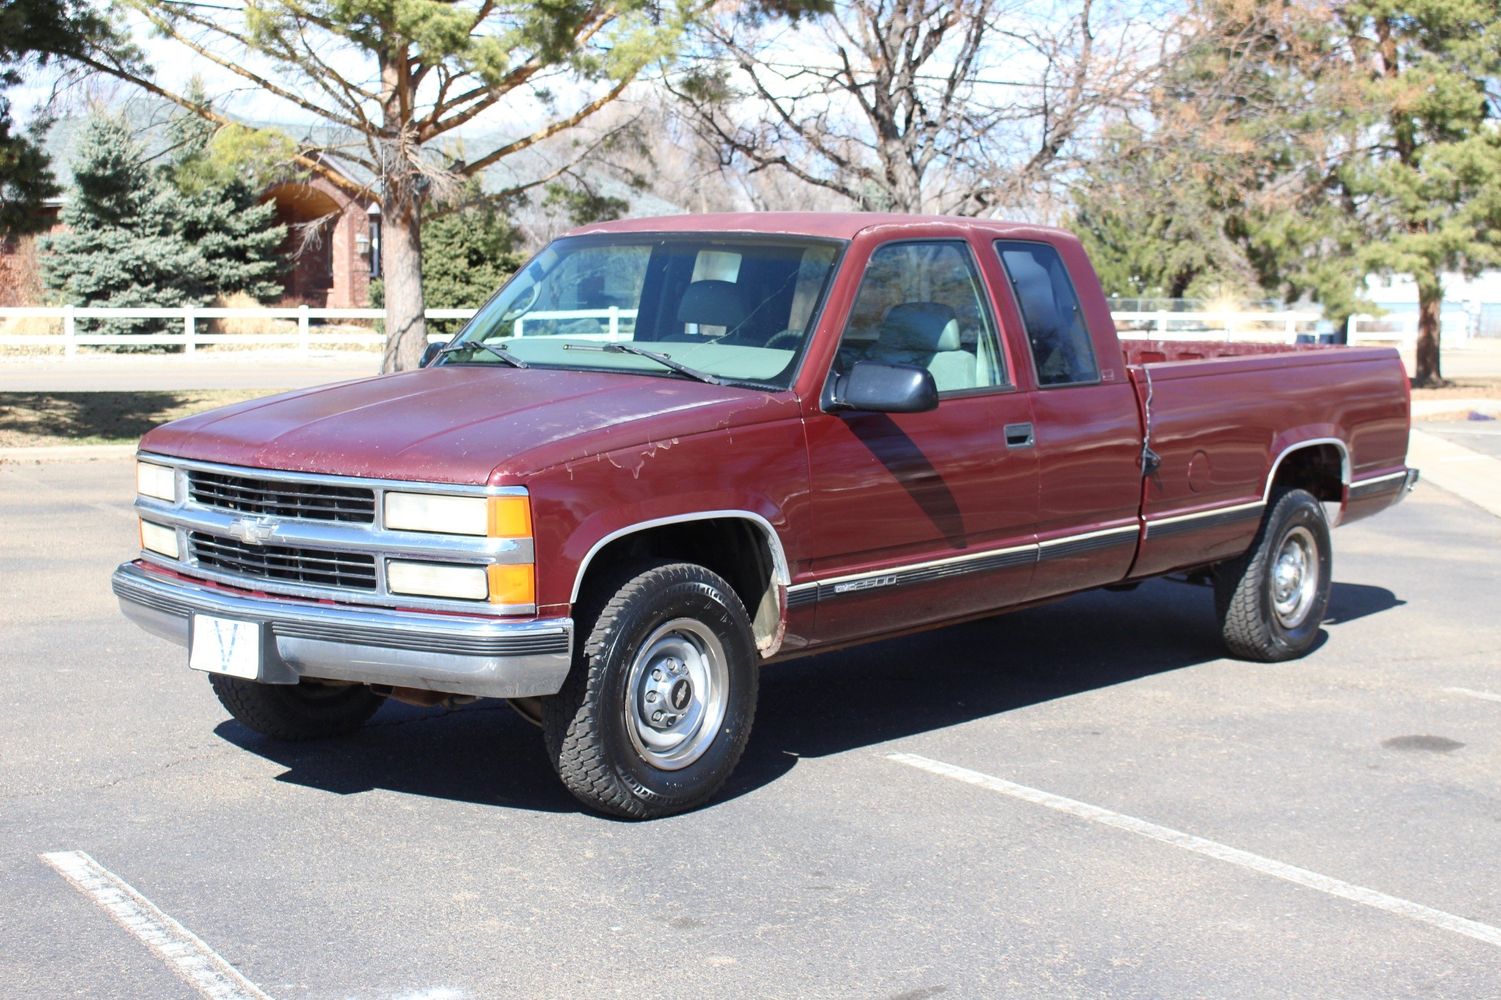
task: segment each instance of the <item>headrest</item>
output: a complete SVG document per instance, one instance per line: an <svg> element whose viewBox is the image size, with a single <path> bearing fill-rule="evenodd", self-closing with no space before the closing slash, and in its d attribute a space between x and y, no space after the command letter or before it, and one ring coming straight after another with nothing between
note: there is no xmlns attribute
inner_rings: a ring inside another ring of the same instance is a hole
<svg viewBox="0 0 1501 1000"><path fill-rule="evenodd" d="M688 284L679 306L677 317L679 323L724 327L731 330L745 321L748 311L741 288L736 283L722 280L699 280Z"/></svg>
<svg viewBox="0 0 1501 1000"><path fill-rule="evenodd" d="M1061 324L1053 293L1052 282L1046 270L1033 259L1031 255L1021 251L1005 251L1002 256L1011 279L1029 336L1035 337L1053 334Z"/></svg>
<svg viewBox="0 0 1501 1000"><path fill-rule="evenodd" d="M883 322L880 340L884 348L935 353L961 350L961 343L956 313L949 305L933 302L908 302L889 307Z"/></svg>

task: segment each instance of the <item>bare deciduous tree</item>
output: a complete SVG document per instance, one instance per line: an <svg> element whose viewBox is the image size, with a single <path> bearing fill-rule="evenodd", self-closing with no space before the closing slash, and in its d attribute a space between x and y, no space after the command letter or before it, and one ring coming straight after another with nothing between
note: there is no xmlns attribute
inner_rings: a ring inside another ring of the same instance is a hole
<svg viewBox="0 0 1501 1000"><path fill-rule="evenodd" d="M1072 163L1072 150L1094 127L1102 112L1134 102L1156 65L1161 35L1092 0L1040 10L1033 4L1007 4L1000 0L843 0L828 14L776 30L726 16L705 24L706 57L694 72L667 81L699 136L717 151L726 170L742 167L750 174L783 172L868 209L978 213L1000 209L1050 215L1054 179Z"/></svg>

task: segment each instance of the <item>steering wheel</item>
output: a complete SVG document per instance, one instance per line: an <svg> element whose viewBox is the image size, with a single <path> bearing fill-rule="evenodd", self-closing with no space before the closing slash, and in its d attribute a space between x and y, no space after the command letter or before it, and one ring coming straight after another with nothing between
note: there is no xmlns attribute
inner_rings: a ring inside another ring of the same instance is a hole
<svg viewBox="0 0 1501 1000"><path fill-rule="evenodd" d="M789 328L780 331L769 338L762 346L766 348L772 348L776 347L779 341L799 341L804 335L804 331L800 329Z"/></svg>

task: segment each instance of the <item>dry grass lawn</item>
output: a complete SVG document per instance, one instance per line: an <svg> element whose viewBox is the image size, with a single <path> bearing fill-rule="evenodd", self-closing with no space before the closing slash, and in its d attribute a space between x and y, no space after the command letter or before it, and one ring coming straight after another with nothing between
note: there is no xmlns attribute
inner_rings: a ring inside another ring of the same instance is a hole
<svg viewBox="0 0 1501 1000"><path fill-rule="evenodd" d="M134 444L145 432L162 423L240 401L271 394L274 390L182 390L178 391L94 392L0 392L0 447L28 447L77 444Z"/></svg>

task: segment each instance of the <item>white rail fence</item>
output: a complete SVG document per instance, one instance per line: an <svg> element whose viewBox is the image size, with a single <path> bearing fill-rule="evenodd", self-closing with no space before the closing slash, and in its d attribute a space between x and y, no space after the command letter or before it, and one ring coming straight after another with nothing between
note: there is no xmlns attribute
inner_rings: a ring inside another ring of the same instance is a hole
<svg viewBox="0 0 1501 1000"><path fill-rule="evenodd" d="M306 355L316 346L379 348L385 337L373 327L385 314L379 309L290 307L286 308L221 308L188 306L167 308L60 307L0 307L0 347L41 348L71 357L84 347L135 346L176 347L191 355L200 347L219 345L290 347ZM1120 311L1111 313L1122 336L1172 340L1213 340L1288 344L1320 341L1321 314L1310 312L1226 312ZM594 320L600 326L590 339L616 340L623 336L636 317L634 310L611 309L535 312L514 321L512 335L523 336L525 324L570 320ZM1351 321L1349 343L1390 343L1411 348L1416 336L1414 325L1403 316L1391 320L1359 315ZM97 321L153 319L170 321L181 332L145 334L117 334L99 331ZM1456 313L1442 316L1445 343L1468 338L1467 315ZM232 320L242 328L265 323L265 332L213 332L209 324L217 320ZM468 320L475 309L427 309L427 319ZM48 326L49 332L11 332L18 327ZM429 334L432 342L446 339L440 334Z"/></svg>
<svg viewBox="0 0 1501 1000"><path fill-rule="evenodd" d="M75 356L79 347L120 346L174 346L193 354L198 347L220 344L293 347L306 354L314 345L340 347L379 347L385 343L384 335L373 328L373 322L384 319L384 310L369 308L222 308L189 306L164 308L59 307L0 307L0 347L31 347L60 348L65 356ZM140 319L168 320L181 327L181 333L123 334L89 331L90 320L136 320ZM241 326L264 322L269 330L295 324L294 332L217 333L205 328L213 320L238 320ZM57 327L57 333L12 333L3 331L19 322L40 320ZM426 318L467 320L475 313L474 309L427 309ZM367 324L369 329L350 328L354 324ZM431 334L429 340L443 340L442 335Z"/></svg>

